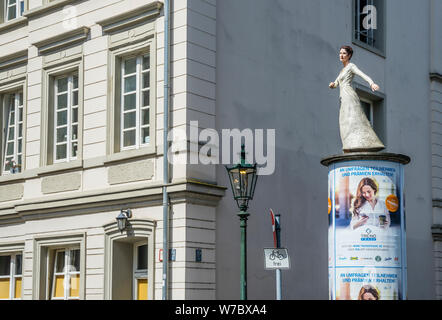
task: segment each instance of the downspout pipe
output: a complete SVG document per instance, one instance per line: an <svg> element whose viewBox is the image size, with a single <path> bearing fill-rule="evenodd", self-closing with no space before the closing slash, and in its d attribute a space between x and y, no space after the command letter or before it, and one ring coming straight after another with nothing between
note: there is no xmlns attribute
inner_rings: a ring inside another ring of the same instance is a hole
<svg viewBox="0 0 442 320"><path fill-rule="evenodd" d="M164 114L163 137L163 186L162 190L163 196L163 259L162 282L162 300L168 300L168 271L169 249L168 242L169 220L169 205L167 187L169 180L168 145L169 112L169 55L169 37L170 23L169 19L170 15L170 0L164 0Z"/></svg>

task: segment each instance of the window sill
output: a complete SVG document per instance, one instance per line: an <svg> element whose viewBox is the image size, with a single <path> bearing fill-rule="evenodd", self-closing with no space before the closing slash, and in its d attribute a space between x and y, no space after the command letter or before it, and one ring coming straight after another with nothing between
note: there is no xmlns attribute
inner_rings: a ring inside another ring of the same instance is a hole
<svg viewBox="0 0 442 320"><path fill-rule="evenodd" d="M24 182L26 179L33 178L37 177L36 170L30 170L26 171L18 173L12 174L6 174L1 176L0 179L0 184L7 184L13 182L13 183Z"/></svg>
<svg viewBox="0 0 442 320"><path fill-rule="evenodd" d="M76 160L69 162L58 163L38 168L22 171L24 172L13 174L8 174L0 177L0 185L3 184L24 182L28 179L34 179L43 176L55 174L61 172L66 172L76 170L81 170L95 168L139 158L144 157L148 157L157 155L155 146L150 146L137 149L124 151L103 157L81 160Z"/></svg>
<svg viewBox="0 0 442 320"><path fill-rule="evenodd" d="M370 88L364 85L357 82L353 82L353 88L359 93L360 93L363 98L368 98L369 100L378 101L385 100L386 96L383 92L377 91L373 92Z"/></svg>
<svg viewBox="0 0 442 320"><path fill-rule="evenodd" d="M6 30L27 24L28 20L26 17L23 16L0 24L0 32L2 32Z"/></svg>
<svg viewBox="0 0 442 320"><path fill-rule="evenodd" d="M37 175L40 176L53 174L62 171L68 171L78 169L83 169L82 160L73 160L75 161L57 163L43 167L39 168L38 171Z"/></svg>
<svg viewBox="0 0 442 320"><path fill-rule="evenodd" d="M22 15L29 18L44 14L52 10L66 5L70 3L76 1L74 0L57 0L52 2L44 4L43 5L30 10L25 11Z"/></svg>
<svg viewBox="0 0 442 320"><path fill-rule="evenodd" d="M362 42L358 40L354 39L353 38L352 43L358 46L374 53L385 59L386 57L386 56L385 52L374 47L368 45L363 42Z"/></svg>
<svg viewBox="0 0 442 320"><path fill-rule="evenodd" d="M122 162L131 159L135 159L140 157L144 157L156 154L156 150L155 146L146 146L148 147L143 147L139 149L127 150L122 151L111 155L107 156L104 161L104 165L111 164L117 162Z"/></svg>
<svg viewBox="0 0 442 320"><path fill-rule="evenodd" d="M83 161L79 160L75 160L70 162L58 163L52 165L23 171L24 172L13 174L7 174L0 177L0 184L17 183L24 182L28 179L33 179L38 178L42 176L54 174L63 171L63 172L68 171L75 170L83 168Z"/></svg>

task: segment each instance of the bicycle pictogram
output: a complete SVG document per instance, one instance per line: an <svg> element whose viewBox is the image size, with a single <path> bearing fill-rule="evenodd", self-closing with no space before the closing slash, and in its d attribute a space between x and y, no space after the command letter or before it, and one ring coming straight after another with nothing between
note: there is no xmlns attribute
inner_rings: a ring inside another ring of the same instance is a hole
<svg viewBox="0 0 442 320"><path fill-rule="evenodd" d="M289 251L285 248L264 248L264 252L265 268L268 269L290 269L290 260L288 252Z"/></svg>
<svg viewBox="0 0 442 320"><path fill-rule="evenodd" d="M278 250L273 250L271 254L269 255L269 259L273 261L274 260L276 259L274 258L279 258L277 259L282 260L285 258L283 254Z"/></svg>

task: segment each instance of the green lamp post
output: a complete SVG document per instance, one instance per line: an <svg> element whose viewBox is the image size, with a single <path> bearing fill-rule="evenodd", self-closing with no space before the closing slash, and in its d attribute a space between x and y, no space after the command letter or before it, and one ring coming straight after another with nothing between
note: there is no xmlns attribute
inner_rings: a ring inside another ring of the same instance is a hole
<svg viewBox="0 0 442 320"><path fill-rule="evenodd" d="M241 163L231 167L226 167L228 172L234 198L236 201L240 211L238 215L240 219L241 241L240 274L241 300L247 300L247 222L249 214L247 212L249 200L253 199L257 178L257 167L256 163L252 165L245 162L245 149L243 144L241 150Z"/></svg>

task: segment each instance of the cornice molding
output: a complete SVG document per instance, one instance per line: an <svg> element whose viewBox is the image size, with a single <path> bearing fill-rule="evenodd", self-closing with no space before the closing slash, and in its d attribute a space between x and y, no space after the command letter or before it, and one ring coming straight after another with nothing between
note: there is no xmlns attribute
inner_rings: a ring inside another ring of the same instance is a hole
<svg viewBox="0 0 442 320"><path fill-rule="evenodd" d="M0 33L8 30L13 28L17 28L22 26L23 25L27 25L28 23L28 19L25 17L23 16L0 24Z"/></svg>
<svg viewBox="0 0 442 320"><path fill-rule="evenodd" d="M121 205L135 207L158 206L162 206L162 191L163 183L140 183L130 187L126 186L114 187L92 191L74 192L58 195L54 195L33 199L17 201L10 204L5 204L0 207L0 224L8 224L12 222L22 222L28 220L85 214L109 210L109 207L121 209ZM202 205L216 207L224 195L226 188L219 186L192 180L173 182L167 186L169 196L172 204L181 203L189 203Z"/></svg>
<svg viewBox="0 0 442 320"><path fill-rule="evenodd" d="M53 12L51 11L60 7L63 7L67 5L76 1L77 0L56 0L51 2L42 5L42 6L37 7L30 10L25 10L27 11L23 12L23 16L28 18L32 18L48 13Z"/></svg>
<svg viewBox="0 0 442 320"><path fill-rule="evenodd" d="M112 17L104 20L99 21L96 23L102 26L103 33L111 33L153 18L160 14L163 3L158 1L156 1L149 4L133 9L129 11Z"/></svg>
<svg viewBox="0 0 442 320"><path fill-rule="evenodd" d="M132 232L133 234L133 231L137 231L137 233L144 232L145 235L150 234L152 234L155 227L156 227L157 223L155 220L139 219L129 219L129 228ZM108 235L117 233L117 239L120 232L116 221L112 222L107 224L103 226L104 232L104 233ZM126 237L126 235L121 235L122 239Z"/></svg>
<svg viewBox="0 0 442 320"><path fill-rule="evenodd" d="M437 207L442 208L442 199L437 198L433 198L435 199L432 199L432 205L433 207Z"/></svg>
<svg viewBox="0 0 442 320"><path fill-rule="evenodd" d="M76 29L57 35L53 37L49 38L33 43L31 44L38 48L40 54L45 54L52 51L69 46L70 45L84 41L87 39L90 29L87 27L83 26Z"/></svg>
<svg viewBox="0 0 442 320"><path fill-rule="evenodd" d="M442 74L441 74L434 72L435 73L430 73L430 80L433 81L437 81L442 82Z"/></svg>
<svg viewBox="0 0 442 320"><path fill-rule="evenodd" d="M408 164L411 160L409 156L401 154L388 153L382 152L353 152L351 153L347 153L330 156L321 160L321 165L328 166L332 164L337 162L359 160L375 160L388 161L400 163L404 165Z"/></svg>
<svg viewBox="0 0 442 320"><path fill-rule="evenodd" d="M27 63L28 55L28 51L27 49L25 50L19 51L12 54L6 56L0 57L0 69L5 69L21 64L25 64Z"/></svg>
<svg viewBox="0 0 442 320"><path fill-rule="evenodd" d="M431 227L433 239L438 241L442 241L442 225L438 224L436 224Z"/></svg>

